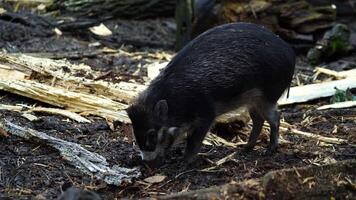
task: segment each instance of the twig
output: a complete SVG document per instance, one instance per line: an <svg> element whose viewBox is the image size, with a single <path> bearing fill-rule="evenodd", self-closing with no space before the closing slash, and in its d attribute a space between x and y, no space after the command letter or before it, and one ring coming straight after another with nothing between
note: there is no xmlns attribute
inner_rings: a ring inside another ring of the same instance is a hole
<svg viewBox="0 0 356 200"><path fill-rule="evenodd" d="M230 154L223 158L219 160L214 163L215 166L207 168L201 170L199 171L206 172L210 171L225 163L229 161L234 160L233 158L237 153L238 152L234 152Z"/></svg>
<svg viewBox="0 0 356 200"><path fill-rule="evenodd" d="M347 140L333 137L327 137L319 135L312 133L301 131L297 130L292 128L280 127L280 130L285 132L290 131L291 133L299 135L305 137L318 140L323 142L335 144L343 144L347 143Z"/></svg>
<svg viewBox="0 0 356 200"><path fill-rule="evenodd" d="M332 70L320 67L316 67L315 70L316 73L314 75L314 80L316 80L316 78L317 78L319 74L324 74L332 76L336 78L337 79L342 79L346 78L346 75L340 74L341 73L333 70Z"/></svg>
<svg viewBox="0 0 356 200"><path fill-rule="evenodd" d="M173 178L169 180L160 186L158 187L160 188L164 187L164 186L178 178L183 175L191 172L196 171L196 169L190 169L192 170L185 171L178 174Z"/></svg>
<svg viewBox="0 0 356 200"><path fill-rule="evenodd" d="M119 186L123 182L131 182L131 179L138 177L141 175L139 170L137 168L133 168L133 169L120 167L116 165L110 168L105 158L98 154L89 151L85 149L78 144L62 140L48 135L42 132L27 128L23 128L6 120L4 121L0 121L0 132L4 132L29 140L33 140L51 146L59 151L62 157L83 172L89 175L92 175L99 179L103 179L106 183Z"/></svg>

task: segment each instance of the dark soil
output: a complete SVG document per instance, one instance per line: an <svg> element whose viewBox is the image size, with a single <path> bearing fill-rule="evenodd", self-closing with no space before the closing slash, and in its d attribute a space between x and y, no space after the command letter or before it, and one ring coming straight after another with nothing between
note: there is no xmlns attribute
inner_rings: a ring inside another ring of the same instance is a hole
<svg viewBox="0 0 356 200"><path fill-rule="evenodd" d="M220 146L209 146L205 145L196 161L188 166L181 161L183 153L183 145L174 148L167 157L166 164L158 169L151 169L142 164L137 149L133 144L131 129L129 125L120 124L113 132L103 119L92 117L92 124L82 124L74 122L59 116L40 114L35 114L39 119L31 122L16 112L0 111L0 118L11 121L16 124L34 129L62 139L80 144L87 149L105 157L111 165L115 164L126 167L140 167L143 177L118 187L108 185L81 172L61 158L57 151L43 144L36 143L12 136L6 137L0 137L0 199L5 196L9 199L54 199L61 193L61 186L70 184L97 192L105 199L111 199L124 197L133 198L161 195L204 188L231 182L261 177L269 171L287 168L328 164L343 160L356 159L356 108L319 111L315 109L322 105L329 104L329 97L307 103L282 107L282 120L294 126L296 129L325 136L346 139L349 144L339 145L333 145L327 144L286 132L281 133L282 137L290 143L281 143L277 153L272 156L263 156L268 140L268 131L264 130L254 151L249 153L242 152L242 147L236 149ZM96 56L70 59L74 62L83 62L104 73L111 72L103 79L117 82L121 80L143 82L142 74L146 72L139 68L139 64L143 65L160 59L148 56L138 59L132 56L112 55L94 55ZM174 36L172 31L167 33L169 28L161 30L161 36L152 36L152 40L163 41L148 44L148 48L144 48L145 38L154 33L153 29L172 23L172 20L164 21L148 21L148 33L143 29L138 30L139 22L131 23L135 28L129 28L129 22L117 22L118 27L125 27L115 33L127 38L131 34L119 32L124 30L145 32L141 38L133 38L140 43L140 47L122 47L129 52L154 53L167 51L155 48L160 45L167 49L172 46ZM35 38L22 43L14 43L21 52L37 52L39 48L44 53L55 44L58 51L88 51L93 49L87 49L89 42L79 42L77 38L69 35L61 39L47 38L42 43ZM227 139L234 141L238 138L246 141L251 129L248 125L235 124L228 129L220 128L215 130L220 135L227 135ZM44 105L36 101L4 92L0 92L0 104L9 104ZM303 85L312 82L313 68L305 64L301 56L298 63L296 73ZM201 170L214 166L214 162L234 152L238 152L235 159L217 167L213 170L207 171ZM168 176L161 183L151 184L142 181L146 178L158 174ZM293 85L298 84L295 78ZM110 22L111 27L116 22Z"/></svg>

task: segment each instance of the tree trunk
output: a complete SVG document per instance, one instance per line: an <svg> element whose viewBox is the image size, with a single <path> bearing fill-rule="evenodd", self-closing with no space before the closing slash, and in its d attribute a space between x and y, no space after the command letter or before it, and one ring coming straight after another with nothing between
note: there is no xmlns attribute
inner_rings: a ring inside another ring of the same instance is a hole
<svg viewBox="0 0 356 200"><path fill-rule="evenodd" d="M193 10L194 0L177 0L176 10L175 15L177 25L176 36L176 51L178 51L179 50L189 42L191 38L190 39L192 28Z"/></svg>

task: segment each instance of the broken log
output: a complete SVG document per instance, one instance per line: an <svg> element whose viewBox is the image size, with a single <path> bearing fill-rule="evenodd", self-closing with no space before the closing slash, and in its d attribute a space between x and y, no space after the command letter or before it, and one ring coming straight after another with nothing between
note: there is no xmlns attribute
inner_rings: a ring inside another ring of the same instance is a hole
<svg viewBox="0 0 356 200"><path fill-rule="evenodd" d="M91 115L99 116L104 118L109 121L118 121L122 122L129 123L130 121L125 111L126 105L118 102L113 101L107 98L98 96L68 91L64 89L54 87L43 84L28 80L8 80L0 79L0 90L8 91L8 92L23 96L43 102L47 103L51 105L67 109L73 112L77 112L84 116Z"/></svg>
<svg viewBox="0 0 356 200"><path fill-rule="evenodd" d="M29 128L24 128L10 122L6 120L0 122L0 132L4 132L8 134L17 136L22 138L26 140L30 140L50 146L58 150L62 157L70 163L81 171L87 174L95 177L104 181L109 184L120 186L124 182L130 183L133 178L137 178L141 175L140 171L136 168L125 168L115 165L111 168L104 157L98 154L89 151L85 149L78 144L62 140L48 135L42 132L39 132Z"/></svg>

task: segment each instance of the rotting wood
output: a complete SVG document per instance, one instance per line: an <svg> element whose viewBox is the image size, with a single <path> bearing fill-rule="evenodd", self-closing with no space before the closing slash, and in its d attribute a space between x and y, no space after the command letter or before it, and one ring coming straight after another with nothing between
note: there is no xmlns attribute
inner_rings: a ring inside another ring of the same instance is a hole
<svg viewBox="0 0 356 200"><path fill-rule="evenodd" d="M329 199L333 197L341 199L348 197L352 199L356 197L354 191L355 185L346 180L355 180L356 176L355 172L356 160L343 161L321 166L310 166L299 168L277 170L268 173L259 179L251 179L240 182L234 182L220 186L216 186L187 192L183 192L164 196L160 196L148 199L168 200L183 199L259 199Z"/></svg>
<svg viewBox="0 0 356 200"><path fill-rule="evenodd" d="M81 77L74 76L73 74L80 72L85 72L88 74L95 76L99 76L99 73L92 70L89 66L82 64L78 65L72 64L65 60L54 60L46 58L39 58L21 54L11 55L0 53L0 64L7 70L16 70L11 73L16 73L16 71L20 71L22 76L26 76L34 78L36 76L31 76L33 72L42 75L38 78L40 82L45 82L49 85L69 89L70 91L91 94L102 95L113 100L128 103L134 98L136 94L146 88L143 85L121 82L117 84L113 84L102 80L95 81ZM7 79L9 78L4 74L0 74L0 78Z"/></svg>
<svg viewBox="0 0 356 200"><path fill-rule="evenodd" d="M329 109L333 108L331 109L337 109L344 108L355 107L356 105L356 101L346 101L344 102L339 102L332 104L322 106L317 108L317 110L322 110Z"/></svg>
<svg viewBox="0 0 356 200"><path fill-rule="evenodd" d="M109 121L119 121L129 123L130 121L125 111L126 105L118 102L116 102L104 97L100 97L93 95L85 94L74 92L64 90L64 89L52 87L47 85L27 80L17 80L13 81L0 79L0 90L4 90L18 95L27 97L56 106L68 109L70 111L79 113L84 116L91 115L99 116L104 118Z"/></svg>
<svg viewBox="0 0 356 200"><path fill-rule="evenodd" d="M85 149L78 144L62 140L48 135L42 132L39 132L29 128L24 128L10 122L6 120L0 122L0 133L4 132L8 134L14 135L28 140L32 140L36 142L43 143L52 147L58 150L62 157L64 159L84 173L95 176L95 177L104 181L109 184L120 186L124 182L131 182L132 179L140 176L141 175L140 171L136 168L125 168L115 165L110 168L109 165L104 157L98 154L89 151Z"/></svg>

